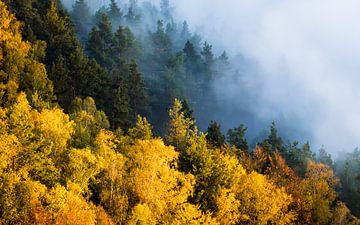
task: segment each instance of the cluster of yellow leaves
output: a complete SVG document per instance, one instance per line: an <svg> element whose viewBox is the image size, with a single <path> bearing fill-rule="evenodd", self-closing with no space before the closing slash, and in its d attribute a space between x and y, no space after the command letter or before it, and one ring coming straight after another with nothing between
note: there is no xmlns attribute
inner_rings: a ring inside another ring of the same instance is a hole
<svg viewBox="0 0 360 225"><path fill-rule="evenodd" d="M48 100L52 98L52 84L47 78L45 66L36 61L33 52L36 50L27 42L23 41L20 30L21 24L16 20L15 16L8 11L4 2L0 1L0 80L0 105L7 105L15 100L19 91L19 85L31 100L31 104L38 107L44 104L43 100Z"/></svg>

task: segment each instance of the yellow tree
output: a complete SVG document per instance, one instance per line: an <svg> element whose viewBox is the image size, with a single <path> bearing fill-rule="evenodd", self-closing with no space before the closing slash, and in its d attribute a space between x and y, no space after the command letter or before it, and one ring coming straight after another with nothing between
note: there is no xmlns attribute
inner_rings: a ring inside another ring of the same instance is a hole
<svg viewBox="0 0 360 225"><path fill-rule="evenodd" d="M191 128L194 124L194 123L195 122L190 119L185 117L184 112L182 112L182 105L180 101L176 99L175 99L174 103L172 107L169 111L169 117L170 117L168 130L168 134L166 138L167 143L168 143L174 146L179 152L184 151L187 146L187 141L190 136L193 132Z"/></svg>
<svg viewBox="0 0 360 225"><path fill-rule="evenodd" d="M331 207L335 200L336 196L335 188L338 183L338 180L329 166L322 164L317 164L313 162L310 162L306 172L305 179L299 184L300 195L304 197L303 200L303 205L300 210L301 214L311 223L322 224L327 224L332 218L332 212Z"/></svg>
<svg viewBox="0 0 360 225"><path fill-rule="evenodd" d="M132 216L129 222L134 220L138 221L145 220L144 218L150 218L157 223L162 223L171 224L175 219L174 217L183 205L187 203L187 199L193 192L193 185L195 181L193 176L189 174L186 175L176 170L176 163L178 154L173 147L168 147L158 138L153 140L144 140L136 142L135 145L128 149L129 155L129 161L130 173L128 179L128 184L133 195L131 198L138 199L137 203L132 211Z"/></svg>
<svg viewBox="0 0 360 225"><path fill-rule="evenodd" d="M121 224L126 220L128 208L128 199L125 180L125 176L126 166L125 168L126 159L124 156L116 151L117 147L117 138L112 132L103 130L97 135L95 143L96 147L96 153L100 159L98 163L103 163L102 169L100 173L97 177L96 183L99 188L100 198L101 203L116 223Z"/></svg>
<svg viewBox="0 0 360 225"><path fill-rule="evenodd" d="M53 99L52 92L52 83L47 78L45 66L36 61L36 55L37 47L32 47L29 43L22 40L21 31L20 33L21 24L16 20L15 16L8 11L4 2L0 0L0 81L0 106L8 106L17 98L17 94L21 91L25 92L32 105L38 107L46 105L44 101L50 101Z"/></svg>

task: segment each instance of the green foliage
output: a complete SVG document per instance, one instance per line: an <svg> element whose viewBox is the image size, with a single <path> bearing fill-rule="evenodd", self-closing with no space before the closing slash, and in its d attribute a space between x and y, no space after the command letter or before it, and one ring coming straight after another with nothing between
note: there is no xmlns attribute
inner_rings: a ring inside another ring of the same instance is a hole
<svg viewBox="0 0 360 225"><path fill-rule="evenodd" d="M209 144L215 147L222 147L225 143L225 137L222 133L220 128L220 124L219 124L215 121L211 121L211 122L208 128L206 137Z"/></svg>
<svg viewBox="0 0 360 225"><path fill-rule="evenodd" d="M243 151L247 151L248 150L248 146L247 141L245 138L245 133L247 129L242 123L239 127L236 127L232 129L229 129L227 133L227 141L228 141L230 145L232 145L239 149Z"/></svg>

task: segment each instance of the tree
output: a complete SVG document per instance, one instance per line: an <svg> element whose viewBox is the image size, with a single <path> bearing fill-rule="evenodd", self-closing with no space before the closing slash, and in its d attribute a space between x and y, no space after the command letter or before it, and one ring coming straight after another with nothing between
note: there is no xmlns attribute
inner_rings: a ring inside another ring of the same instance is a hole
<svg viewBox="0 0 360 225"><path fill-rule="evenodd" d="M111 22L114 26L114 27L118 27L121 24L122 20L123 14L120 9L116 1L117 0L110 0L110 4L108 12L108 16Z"/></svg>
<svg viewBox="0 0 360 225"><path fill-rule="evenodd" d="M71 13L72 22L74 23L74 26L77 34L80 38L81 41L85 43L86 39L87 41L88 34L92 25L92 19L89 7L88 6L85 1L86 0L76 0L73 6Z"/></svg>
<svg viewBox="0 0 360 225"><path fill-rule="evenodd" d="M193 130L191 129L194 125L194 121L191 119L185 116L185 112L183 110L183 106L179 100L175 99L172 107L169 111L169 118L168 133L166 137L167 143L172 144L170 145L175 146L178 151L181 152L185 151L189 139L191 135Z"/></svg>
<svg viewBox="0 0 360 225"><path fill-rule="evenodd" d="M248 146L247 141L245 138L245 133L247 129L242 123L239 127L236 127L232 129L229 129L227 133L227 139L230 145L232 145L241 150L246 151L248 150Z"/></svg>
<svg viewBox="0 0 360 225"><path fill-rule="evenodd" d="M31 46L31 44L22 40L20 29L20 23L18 22L13 14L9 13L4 3L0 1L0 22L4 25L0 27L0 31L1 35L0 40L1 44L0 51L1 72L0 79L0 106L7 106L15 101L18 94L22 91L26 92L27 97L32 105L38 107L45 107L47 102L53 101L52 84L48 79L44 65L39 63L36 59L36 56L41 49L35 47L40 45Z"/></svg>
<svg viewBox="0 0 360 225"><path fill-rule="evenodd" d="M109 129L110 125L104 112L97 110L95 102L90 96L84 99L79 98L75 98L72 104L70 117L75 123L75 132L72 141L72 146L76 148L84 148L88 146L92 146L94 140L96 136L100 131L102 129Z"/></svg>
<svg viewBox="0 0 360 225"><path fill-rule="evenodd" d="M94 58L100 65L104 67L111 68L112 64L110 55L111 51L113 35L112 32L112 26L110 21L106 14L102 12L98 12L97 15L98 20L96 26L94 26L89 34L87 49L89 53L90 58Z"/></svg>
<svg viewBox="0 0 360 225"><path fill-rule="evenodd" d="M204 42L201 54L203 58L203 69L206 81L211 81L213 78L213 69L214 59L214 55L212 51L212 45L206 42Z"/></svg>
<svg viewBox="0 0 360 225"><path fill-rule="evenodd" d="M127 62L132 58L130 57L134 57L137 55L137 51L135 42L135 38L130 29L127 27L125 28L120 26L117 30L114 35L112 49L112 58L113 56L115 60L123 60Z"/></svg>
<svg viewBox="0 0 360 225"><path fill-rule="evenodd" d="M336 198L335 188L338 183L338 180L329 166L322 164L316 164L311 161L308 167L306 172L305 179L300 183L299 187L302 191L302 195L307 196L306 200L308 205L309 211L311 214L311 223L323 224L327 224L332 218L332 214L331 207Z"/></svg>
<svg viewBox="0 0 360 225"><path fill-rule="evenodd" d="M211 122L208 128L206 137L209 144L215 147L222 147L225 143L225 137L222 133L220 128L220 124L219 124L215 121L211 121Z"/></svg>
<svg viewBox="0 0 360 225"><path fill-rule="evenodd" d="M173 10L171 6L170 5L170 1L168 0L161 0L160 4L161 12L164 18L168 21L170 21L172 18L172 12Z"/></svg>
<svg viewBox="0 0 360 225"><path fill-rule="evenodd" d="M118 75L117 76L114 84L112 90L113 90L112 99L112 106L111 110L110 119L111 125L113 129L120 128L126 130L130 127L132 121L131 120L130 113L131 115L130 101L128 93L129 93L128 88L126 82L121 74L119 74L118 70L115 69L111 72Z"/></svg>
<svg viewBox="0 0 360 225"><path fill-rule="evenodd" d="M193 44L188 40L185 44L183 51L185 55L185 65L188 73L193 74L195 74L194 75L200 71L200 61L201 59L199 54L197 53L195 48ZM198 79L201 77L195 77Z"/></svg>
<svg viewBox="0 0 360 225"><path fill-rule="evenodd" d="M324 148L324 147L323 145L319 151L319 154L317 158L317 161L320 163L330 166L332 169L334 166L333 161L331 157L331 153L330 155Z"/></svg>
<svg viewBox="0 0 360 225"><path fill-rule="evenodd" d="M270 133L267 139L266 139L271 146L271 150L274 152L277 151L283 154L285 153L284 150L283 141L281 137L279 135L278 137L278 132L274 121L273 121L270 128Z"/></svg>
<svg viewBox="0 0 360 225"><path fill-rule="evenodd" d="M130 102L132 120L134 121L137 115L146 115L148 111L148 97L144 81L138 67L137 63L133 60L132 60L129 65L128 76L128 87Z"/></svg>

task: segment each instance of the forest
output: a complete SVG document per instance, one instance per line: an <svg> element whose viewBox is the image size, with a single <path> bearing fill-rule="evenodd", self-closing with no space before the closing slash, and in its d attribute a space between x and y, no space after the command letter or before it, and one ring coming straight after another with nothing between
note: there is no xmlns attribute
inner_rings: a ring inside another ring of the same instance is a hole
<svg viewBox="0 0 360 225"><path fill-rule="evenodd" d="M271 124L265 137L254 144L246 138L247 126L241 123L224 133L219 123L213 120L211 113L220 107L212 83L232 70L226 50L218 56L214 54L212 44L204 40L201 35L191 31L186 21L175 21L171 1L162 0L159 7L146 1L141 4L134 0L120 4L114 0L94 13L86 0L75 0L69 10L60 0L0 0L0 224L227 224L360 224L360 154L357 149L336 160L323 148L317 152L312 150L309 142L290 141L280 136L275 121ZM212 121L203 129L198 128L208 121Z"/></svg>

